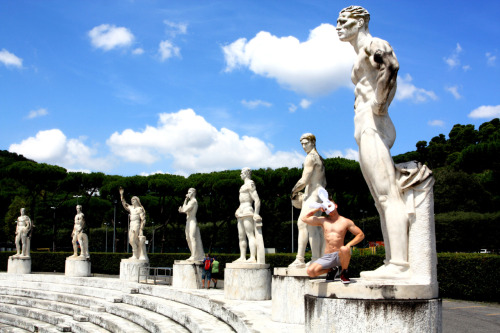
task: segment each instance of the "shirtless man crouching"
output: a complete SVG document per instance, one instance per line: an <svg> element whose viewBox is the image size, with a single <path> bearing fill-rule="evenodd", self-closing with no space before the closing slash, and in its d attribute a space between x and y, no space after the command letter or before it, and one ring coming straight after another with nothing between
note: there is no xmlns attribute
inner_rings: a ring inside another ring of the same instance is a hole
<svg viewBox="0 0 500 333"><path fill-rule="evenodd" d="M364 234L361 229L354 224L352 220L339 215L336 204L332 201L329 210L333 210L326 216L313 216L318 211L326 212L322 207L311 210L301 221L313 226L321 226L324 233L324 238L326 242L325 255L311 264L307 269L307 274L311 277L315 277L327 273L327 280L333 281L339 265L342 269L340 275L341 282L345 284L350 283L347 271L351 256L350 248L364 239ZM355 237L344 246L344 239L348 229Z"/></svg>

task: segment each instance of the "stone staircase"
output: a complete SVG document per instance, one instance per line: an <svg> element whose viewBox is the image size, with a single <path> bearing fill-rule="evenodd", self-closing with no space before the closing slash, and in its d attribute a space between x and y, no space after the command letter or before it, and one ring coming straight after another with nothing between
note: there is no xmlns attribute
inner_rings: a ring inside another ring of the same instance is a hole
<svg viewBox="0 0 500 333"><path fill-rule="evenodd" d="M122 281L116 278L102 278L94 277L82 278L51 274L29 274L21 275L0 273L0 332L115 332L120 333L159 332L280 332L293 333L304 332L304 326L278 323L271 321L271 301L250 302L246 301L228 301L224 299L223 290L198 290L176 289L170 286L143 284Z"/></svg>

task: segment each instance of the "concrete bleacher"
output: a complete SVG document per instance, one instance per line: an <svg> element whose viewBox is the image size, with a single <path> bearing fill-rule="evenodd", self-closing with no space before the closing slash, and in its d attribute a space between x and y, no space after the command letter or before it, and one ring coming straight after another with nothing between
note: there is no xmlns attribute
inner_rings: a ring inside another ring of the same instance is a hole
<svg viewBox="0 0 500 333"><path fill-rule="evenodd" d="M91 277L83 278L51 274L27 274L23 275L0 273L0 328L0 332L127 332L280 332L293 333L304 332L304 325L282 324L271 320L271 301L243 301L225 300L222 289L199 290L177 289L170 286L144 284L122 281L116 278Z"/></svg>

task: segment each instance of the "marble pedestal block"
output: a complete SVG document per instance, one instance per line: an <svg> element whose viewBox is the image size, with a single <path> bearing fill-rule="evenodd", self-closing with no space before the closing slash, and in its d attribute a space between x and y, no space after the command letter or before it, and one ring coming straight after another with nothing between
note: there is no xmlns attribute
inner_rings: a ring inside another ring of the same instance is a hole
<svg viewBox="0 0 500 333"><path fill-rule="evenodd" d="M238 263L230 263L226 265L224 273L224 298L234 300L247 300L252 301L267 300L271 299L271 273L269 268L270 264Z"/></svg>
<svg viewBox="0 0 500 333"><path fill-rule="evenodd" d="M8 260L8 266L7 273L14 274L30 274L31 272L31 257L11 256L10 256Z"/></svg>
<svg viewBox="0 0 500 333"><path fill-rule="evenodd" d="M73 258L66 258L65 265L65 276L76 277L87 277L91 276L91 264L90 259L77 257L76 258L72 257Z"/></svg>
<svg viewBox="0 0 500 333"><path fill-rule="evenodd" d="M307 275L306 268L276 267L274 273L272 280L272 321L294 324L304 324L305 320L305 314L304 295L310 292L312 279ZM324 279L325 274L321 277L317 279Z"/></svg>
<svg viewBox="0 0 500 333"><path fill-rule="evenodd" d="M201 261L197 261L175 260L174 263L173 268L172 287L176 288L195 289L200 289L202 285L201 278L202 280L203 262Z"/></svg>
<svg viewBox="0 0 500 333"><path fill-rule="evenodd" d="M130 281L134 282L138 282L138 278L139 272L141 268L149 266L149 260L127 259L122 259L120 263L120 280Z"/></svg>
<svg viewBox="0 0 500 333"><path fill-rule="evenodd" d="M306 332L398 332L442 332L442 304L441 299L424 297L433 294L432 286L414 285L400 281L368 281L360 279L351 279L351 284L344 285L340 281L327 283L320 281L312 281L309 291L305 298L305 326Z"/></svg>

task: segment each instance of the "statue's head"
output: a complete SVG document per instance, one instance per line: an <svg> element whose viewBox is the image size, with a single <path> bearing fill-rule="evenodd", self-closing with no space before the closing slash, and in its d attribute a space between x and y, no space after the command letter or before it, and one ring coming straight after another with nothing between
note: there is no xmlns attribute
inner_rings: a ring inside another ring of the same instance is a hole
<svg viewBox="0 0 500 333"><path fill-rule="evenodd" d="M194 188L189 188L188 190L188 194L190 194L190 197L195 197L197 192L196 193L196 189Z"/></svg>
<svg viewBox="0 0 500 333"><path fill-rule="evenodd" d="M131 202L134 207L142 206L140 202L140 201L139 197L135 196L134 195L131 199Z"/></svg>
<svg viewBox="0 0 500 333"><path fill-rule="evenodd" d="M20 211L21 215L25 215L25 208L21 208Z"/></svg>
<svg viewBox="0 0 500 333"><path fill-rule="evenodd" d="M300 142L305 152L308 153L316 147L316 140L315 136L311 133L304 133L300 138Z"/></svg>
<svg viewBox="0 0 500 333"><path fill-rule="evenodd" d="M241 178L243 179L247 178L251 178L251 174L252 172L250 168L246 167L241 170Z"/></svg>
<svg viewBox="0 0 500 333"><path fill-rule="evenodd" d="M350 6L341 10L338 17L336 30L341 41L349 41L353 39L358 33L361 30L367 31L370 18L370 14L367 10L360 6Z"/></svg>
<svg viewBox="0 0 500 333"><path fill-rule="evenodd" d="M77 212L81 212L82 208L82 205L77 205L76 208Z"/></svg>

